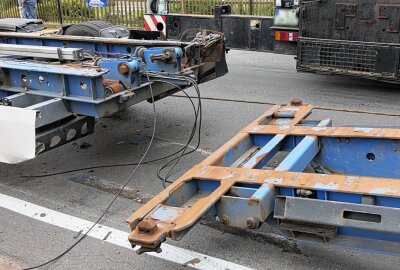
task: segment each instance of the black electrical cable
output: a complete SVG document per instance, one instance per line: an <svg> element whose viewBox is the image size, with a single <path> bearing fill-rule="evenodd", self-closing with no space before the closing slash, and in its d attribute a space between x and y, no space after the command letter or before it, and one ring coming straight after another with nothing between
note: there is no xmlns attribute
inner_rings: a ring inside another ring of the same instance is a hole
<svg viewBox="0 0 400 270"><path fill-rule="evenodd" d="M88 170L107 168L116 167L125 167L138 165L138 161L134 163L125 163L111 164L95 166L91 166L78 168L69 170L61 171L53 173L37 175L23 175L19 177L21 178L41 178L55 176L70 173ZM148 164L167 159L176 155L180 153L183 149L182 147L181 149L173 153L163 157L146 161L143 161L142 164Z"/></svg>
<svg viewBox="0 0 400 270"><path fill-rule="evenodd" d="M170 177L173 170L177 165L183 156L189 155L190 154L194 152L199 148L201 140L201 132L202 116L202 112L201 97L200 90L197 84L197 82L192 79L189 79L194 87L197 93L198 97L198 109L197 113L196 120L199 119L198 122L198 139L196 147L190 151L186 153L185 153L196 132L197 126L197 120L195 123L194 130L192 130L192 135L189 139L188 143L186 145L185 149L181 154L180 156L173 159L169 161L161 167L157 173L157 175L163 182L163 186L166 187L166 183L172 183L167 179ZM175 162L171 168L170 168L165 177L161 177L161 172L166 168L171 165L175 160Z"/></svg>
<svg viewBox="0 0 400 270"><path fill-rule="evenodd" d="M114 197L112 201L108 205L107 207L93 225L73 244L65 251L59 255L52 259L46 262L36 266L23 269L24 270L30 270L37 269L56 261L65 255L81 242L88 234L103 218L126 187L131 181L142 163L146 157L154 141L155 136L156 132L157 122L156 109L153 91L151 83L149 83L149 87L151 94L152 101L153 107L153 130L151 139L145 152L135 168L130 175L125 183ZM151 81L148 76L148 78L149 82Z"/></svg>
<svg viewBox="0 0 400 270"><path fill-rule="evenodd" d="M199 113L201 116L201 106L200 91L197 84L194 80L185 77L185 79L189 81L194 85L195 85L195 88L198 93L199 101L197 111L192 100L189 96L185 91L175 84L168 81L158 79L154 80L160 82L170 84L179 89L189 98L193 107L195 115L195 119L191 134L190 135L188 141L184 147L183 148L180 156L173 159L169 161L160 168L157 173L158 178L163 181L163 186L166 187L166 183L172 183L168 181L167 181L172 171L177 165L182 157L190 154L197 150L200 144L201 119L200 117L199 132L199 139L197 144L195 148L189 152L185 153L187 149L192 141L196 133L197 128L199 121ZM169 166L173 161L176 161L172 168L167 173L166 177L162 177L161 175L161 171Z"/></svg>

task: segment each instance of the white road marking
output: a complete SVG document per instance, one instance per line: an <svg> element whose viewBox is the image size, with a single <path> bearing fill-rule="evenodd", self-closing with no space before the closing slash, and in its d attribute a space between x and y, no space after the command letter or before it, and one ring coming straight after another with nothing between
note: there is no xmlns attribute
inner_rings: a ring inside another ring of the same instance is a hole
<svg viewBox="0 0 400 270"><path fill-rule="evenodd" d="M93 225L93 222L59 212L6 195L0 193L0 207L4 208L13 212L53 225L72 231L84 233ZM162 248L163 252L159 254L155 253L147 253L146 255L155 257L182 265L186 265L195 269L250 270L250 268L224 260L213 257L185 249L166 244L162 244ZM128 233L106 226L99 224L87 235L89 236L122 247L127 248L132 250L131 246L128 240ZM137 246L134 250L138 250Z"/></svg>

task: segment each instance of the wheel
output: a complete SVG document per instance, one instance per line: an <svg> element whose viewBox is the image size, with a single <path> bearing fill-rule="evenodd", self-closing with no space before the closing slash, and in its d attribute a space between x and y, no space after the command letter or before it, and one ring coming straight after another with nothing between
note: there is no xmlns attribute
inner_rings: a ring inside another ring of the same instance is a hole
<svg viewBox="0 0 400 270"><path fill-rule="evenodd" d="M147 0L146 6L146 10L148 13L157 14L158 12L158 1L156 0Z"/></svg>
<svg viewBox="0 0 400 270"><path fill-rule="evenodd" d="M90 21L82 23L73 25L69 27L64 31L64 35L81 36L100 37L100 31L103 29L114 26L111 23L103 21Z"/></svg>
<svg viewBox="0 0 400 270"><path fill-rule="evenodd" d="M111 27L114 25L106 21L88 21L84 23L100 27L102 29L106 28Z"/></svg>

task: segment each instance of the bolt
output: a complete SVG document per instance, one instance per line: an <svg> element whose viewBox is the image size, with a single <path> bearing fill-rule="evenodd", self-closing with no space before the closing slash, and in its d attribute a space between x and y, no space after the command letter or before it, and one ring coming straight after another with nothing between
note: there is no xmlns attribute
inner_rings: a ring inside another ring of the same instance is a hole
<svg viewBox="0 0 400 270"><path fill-rule="evenodd" d="M293 100L292 98L291 105L295 106L299 106L303 104L302 100L299 98L294 98Z"/></svg>
<svg viewBox="0 0 400 270"><path fill-rule="evenodd" d="M138 228L139 232L147 234L151 234L157 230L157 223L153 219L149 219L147 218L143 220L138 224Z"/></svg>
<svg viewBox="0 0 400 270"><path fill-rule="evenodd" d="M247 227L250 229L254 229L258 228L260 224L260 220L257 218L253 217L249 217L246 221Z"/></svg>
<svg viewBox="0 0 400 270"><path fill-rule="evenodd" d="M229 225L230 221L230 218L227 216L223 215L220 219L220 222L225 225Z"/></svg>
<svg viewBox="0 0 400 270"><path fill-rule="evenodd" d="M312 196L313 194L314 196L314 192L310 190L302 189L298 189L296 192L298 196L307 198L308 197Z"/></svg>
<svg viewBox="0 0 400 270"><path fill-rule="evenodd" d="M124 75L128 75L130 71L130 67L125 63L123 63L119 65L118 70L120 74Z"/></svg>
<svg viewBox="0 0 400 270"><path fill-rule="evenodd" d="M114 93L112 89L113 88L107 87L105 88L105 92L104 92L106 97L109 97L113 95Z"/></svg>

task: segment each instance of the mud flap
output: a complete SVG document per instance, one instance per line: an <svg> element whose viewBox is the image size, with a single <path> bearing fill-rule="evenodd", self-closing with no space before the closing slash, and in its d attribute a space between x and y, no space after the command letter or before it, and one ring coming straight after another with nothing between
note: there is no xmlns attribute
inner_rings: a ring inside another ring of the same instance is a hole
<svg viewBox="0 0 400 270"><path fill-rule="evenodd" d="M22 162L35 158L35 130L36 116L37 112L33 110L28 110L20 108L8 106L0 106L0 163L16 164Z"/></svg>

